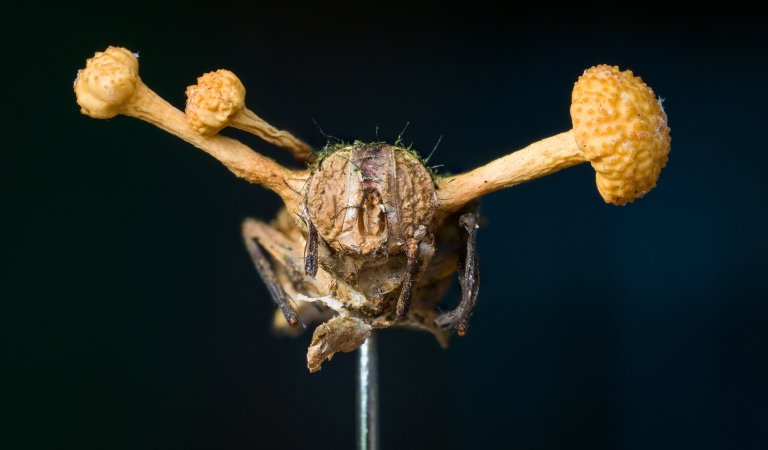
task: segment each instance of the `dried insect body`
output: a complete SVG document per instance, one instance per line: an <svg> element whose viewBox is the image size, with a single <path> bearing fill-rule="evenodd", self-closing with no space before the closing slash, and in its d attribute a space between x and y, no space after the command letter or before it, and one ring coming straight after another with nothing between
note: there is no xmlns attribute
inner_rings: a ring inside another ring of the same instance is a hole
<svg viewBox="0 0 768 450"><path fill-rule="evenodd" d="M420 160L409 150L381 143L356 143L348 146L339 146L317 162L311 174L301 210L301 220L290 220L289 212L283 212L271 226L255 221L247 221L243 231L247 246L254 247L254 239L272 255L274 262L274 275L263 269L268 263L258 253L251 251L255 263L289 325L297 316L330 321L316 328L308 355L308 367L313 371L338 351L351 351L364 342L372 328L385 328L397 325L417 327L431 332L445 345L452 327L463 321L462 331L473 308L467 304L458 312L440 315L433 303L442 299L456 269L458 252L460 242L458 220L455 214L445 221L435 219L436 203L435 182ZM298 312L291 310L284 291L297 303ZM469 250L474 261L474 244ZM472 218L472 237L475 232Z"/></svg>
<svg viewBox="0 0 768 450"><path fill-rule="evenodd" d="M321 265L337 278L354 286L366 299L358 309L380 314L384 310L387 294L403 285L398 302L398 317L404 317L407 313L412 285L421 270L426 269L434 253L433 220L436 204L435 186L432 178L419 160L406 150L384 144L366 144L358 143L334 152L320 162L311 177L305 203L309 221L316 227L322 245L328 245L328 256L321 259ZM406 257L405 262L397 256L404 253Z"/></svg>
<svg viewBox="0 0 768 450"><path fill-rule="evenodd" d="M275 327L293 333L299 323L321 322L315 331L307 356L310 371L316 371L337 352L357 349L375 328L406 326L431 331L444 346L453 330L463 336L478 297L479 273L476 246L477 220L474 206L478 197L588 160L596 171L597 189L607 203L622 205L643 196L655 186L661 169L666 163L670 145L668 118L652 90L630 72L602 64L586 70L574 87L571 109L574 129L534 143L465 174L434 178L412 151L383 143L338 145L317 156L308 145L285 131L276 129L245 107L245 88L234 74L224 69L204 74L188 91L186 114L177 110L144 85L138 75L138 57L124 48L111 47L90 59L75 81L74 88L82 113L95 118L108 118L121 114L145 120L181 138L215 157L236 175L275 191L286 205L270 225L255 219L244 220L242 231L246 246L279 311ZM216 134L227 125L240 128L292 153L298 160L312 164L311 170L291 170L281 166L235 140ZM443 298L456 271L461 285L461 300L454 309L439 314L435 303Z"/></svg>

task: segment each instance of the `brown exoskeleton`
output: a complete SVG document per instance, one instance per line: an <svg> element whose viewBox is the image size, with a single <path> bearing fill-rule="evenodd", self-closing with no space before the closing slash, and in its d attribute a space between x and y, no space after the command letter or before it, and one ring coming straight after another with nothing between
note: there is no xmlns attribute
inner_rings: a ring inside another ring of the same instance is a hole
<svg viewBox="0 0 768 450"><path fill-rule="evenodd" d="M297 221L284 209L272 226L253 219L246 220L243 229L246 244L257 268L289 324L294 324L302 318L328 320L316 329L308 355L309 369L314 371L337 351L350 351L361 345L373 329L404 325L430 330L444 344L453 328L463 334L477 297L478 271L475 252L476 218L474 212L438 216L435 181L418 157L407 149L383 143L359 143L339 145L315 164L309 178ZM461 285L466 286L460 306L448 313L438 314L434 304L442 298L457 267L457 257L461 267ZM270 264L259 249L259 245L266 249L275 263Z"/></svg>
<svg viewBox="0 0 768 450"><path fill-rule="evenodd" d="M416 155L407 149L384 143L359 143L332 146L317 156L309 146L285 131L277 130L244 106L245 88L233 73L224 70L208 73L187 89L186 114L177 110L144 85L138 75L138 56L122 48L111 47L89 59L86 68L79 72L74 87L82 113L99 119L122 114L148 121L208 152L239 176L275 191L286 205L271 224L249 218L242 224L245 244L272 297L289 327L314 321L322 322L316 329L307 355L309 371L318 371L322 363L340 351L352 351L364 343L373 329L403 325L428 330L444 345L453 330L463 335L477 300L479 276L475 242L477 230L475 198L589 160L596 171L597 188L606 202L620 205L635 200L654 187L669 152L670 137L665 114L651 89L630 72L603 65L586 70L574 87L571 111L574 129L537 142L465 174L435 178ZM225 126L239 127L291 152L300 160L312 163L309 170L288 170L237 141L217 134ZM440 313L434 305L445 295L453 273L458 272L462 299L454 309Z"/></svg>

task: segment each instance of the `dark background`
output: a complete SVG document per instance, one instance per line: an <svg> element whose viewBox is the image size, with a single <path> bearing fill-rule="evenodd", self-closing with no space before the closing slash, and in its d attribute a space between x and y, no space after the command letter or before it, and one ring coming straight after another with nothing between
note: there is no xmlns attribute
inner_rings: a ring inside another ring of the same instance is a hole
<svg viewBox="0 0 768 450"><path fill-rule="evenodd" d="M766 26L756 15L632 4L622 10L611 2L592 9L434 10L380 3L363 9L226 4L212 4L191 14L130 6L98 16L70 15L77 4L53 11L18 13L4 29L6 78L2 185L4 212L3 335L5 386L3 448L248 449L294 448L345 449L354 446L354 354L342 354L311 376L304 366L309 333L295 340L270 334L273 307L240 242L239 223L247 216L270 219L280 205L276 195L235 178L212 158L162 131L132 119L94 120L79 114L70 84L88 56L112 43L141 52L141 79L177 107L184 107L184 89L205 71L227 67L244 80L249 108L319 147L325 143L312 118L329 134L351 140L394 139L410 121L403 138L425 154L444 136L431 161L452 172L465 171L538 139L570 128L568 109L572 84L585 68L601 62L633 69L663 98L672 131L672 152L656 189L635 204L622 208L605 205L595 189L591 167L585 165L486 197L481 204L486 223L478 235L482 277L479 304L468 335L442 351L428 334L391 329L380 333L382 444L385 449L437 448L604 449L755 449L768 447L768 404L766 236ZM288 165L286 155L246 134L225 131Z"/></svg>

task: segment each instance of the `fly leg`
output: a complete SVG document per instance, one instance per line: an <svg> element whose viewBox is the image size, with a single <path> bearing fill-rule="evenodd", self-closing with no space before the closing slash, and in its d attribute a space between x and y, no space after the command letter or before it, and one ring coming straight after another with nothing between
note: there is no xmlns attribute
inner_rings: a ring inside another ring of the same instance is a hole
<svg viewBox="0 0 768 450"><path fill-rule="evenodd" d="M313 223L310 222L308 228L308 234L305 249L305 264L304 266L306 275L314 279L317 273L318 245L318 234L316 228Z"/></svg>
<svg viewBox="0 0 768 450"><path fill-rule="evenodd" d="M469 319L476 305L479 286L479 271L476 246L477 224L477 214L470 212L460 216L459 223L466 231L466 235L462 238L463 244L459 250L459 262L457 271L461 288L462 297L459 305L453 310L442 314L435 319L435 324L446 332L454 329L462 337L466 332Z"/></svg>
<svg viewBox="0 0 768 450"><path fill-rule="evenodd" d="M407 266L404 280L403 281L399 298L397 304L396 312L398 319L405 318L408 314L410 306L412 292L413 286L417 278L420 266L419 249L419 242L415 239L411 238L407 242L406 246Z"/></svg>
<svg viewBox="0 0 768 450"><path fill-rule="evenodd" d="M281 310L286 320L291 327L297 326L300 320L298 314L281 286L269 261L260 248L259 243L273 253L276 249L269 248L270 243L274 247L280 246L280 242L270 242L270 237L268 231L273 231L270 227L264 223L253 219L246 219L243 224L242 229L242 233L246 247L257 270L271 295L274 302ZM267 240L269 244L265 243Z"/></svg>

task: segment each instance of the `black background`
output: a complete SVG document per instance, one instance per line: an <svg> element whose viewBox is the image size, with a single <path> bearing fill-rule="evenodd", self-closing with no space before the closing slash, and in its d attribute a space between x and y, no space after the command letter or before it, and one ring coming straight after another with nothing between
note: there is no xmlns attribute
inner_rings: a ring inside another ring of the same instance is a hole
<svg viewBox="0 0 768 450"><path fill-rule="evenodd" d="M226 66L244 80L250 109L319 147L325 142L313 119L329 134L351 140L394 140L408 122L403 138L425 154L443 137L431 162L452 173L467 170L538 139L570 128L568 109L572 84L585 68L601 62L633 69L664 99L672 131L672 152L655 191L623 209L603 204L588 164L486 197L481 204L486 222L479 234L482 281L479 306L468 334L443 351L428 334L393 329L380 333L382 444L385 449L435 448L608 449L689 448L756 449L768 446L768 402L766 241L766 34L759 16L638 4L619 9L612 2L590 9L439 10L384 4L353 8L226 4L161 11L133 5L97 16L78 14L102 11L73 4L56 11L18 13L3 30L6 45L2 195L4 215L3 373L7 373L3 448L116 448L137 449L354 448L354 354L342 354L311 376L304 366L309 333L295 340L271 335L272 305L242 246L238 226L244 217L271 218L280 205L277 196L237 179L209 156L147 124L123 117L100 122L79 114L70 85L87 57L111 44L140 52L141 79L177 107L184 107L184 88L203 72ZM288 165L291 158L247 134L225 131Z"/></svg>

